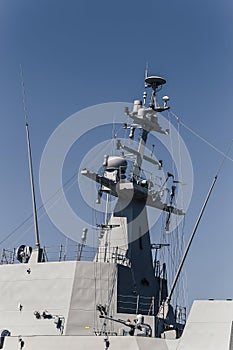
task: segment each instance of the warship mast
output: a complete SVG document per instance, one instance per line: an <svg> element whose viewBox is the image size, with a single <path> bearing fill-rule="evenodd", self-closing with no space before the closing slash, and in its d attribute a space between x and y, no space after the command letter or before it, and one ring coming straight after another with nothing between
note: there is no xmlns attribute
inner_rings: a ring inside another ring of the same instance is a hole
<svg viewBox="0 0 233 350"><path fill-rule="evenodd" d="M101 226L102 230L99 247L95 260L99 262L109 262L114 255L117 265L117 313L132 314L132 299L136 300L136 314L154 314L156 319L161 303L166 300L168 294L166 277L166 268L164 263L162 275L156 275L151 252L152 247L147 216L147 206L167 212L170 219L171 214L184 215L183 211L173 206L171 200L169 204L163 202L160 191L156 191L153 183L142 176L142 164L143 160L151 163L161 170L163 161L157 161L144 153L149 133L153 131L168 135L169 130L163 130L158 121L158 113L170 109L167 105L168 97L163 96L163 106L159 106L156 94L167 81L163 78L156 76L149 76L145 76L145 87L152 89L149 105L146 108L146 92L144 92L144 104L139 100L134 101L132 112L125 108L125 114L134 121L131 125L124 124L124 128L130 129L129 137L132 141L136 129L140 129L140 137L137 149L122 144L121 140L117 140L117 149L121 151L121 156L105 156L103 164L103 175L83 169L82 174L100 184L97 203L99 203L103 193L117 197L117 201L111 217L108 223ZM164 330L164 325L167 321L175 327L177 326L172 308L171 307L168 319L164 320L164 324L159 323L159 328L155 319L154 326L154 335L159 337ZM130 153L134 159L132 170L128 176L129 165L125 151ZM120 249L121 257L117 253Z"/></svg>

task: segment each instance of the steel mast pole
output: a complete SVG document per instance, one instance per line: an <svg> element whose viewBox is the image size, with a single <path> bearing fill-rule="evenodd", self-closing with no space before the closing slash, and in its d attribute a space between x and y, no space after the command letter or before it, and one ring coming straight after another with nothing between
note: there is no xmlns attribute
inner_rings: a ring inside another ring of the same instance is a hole
<svg viewBox="0 0 233 350"><path fill-rule="evenodd" d="M23 77L23 73L21 65L20 66L21 81L22 87L23 101L25 117L25 124L27 141L28 159L30 175L31 193L32 198L33 214L34 222L35 240L35 244L37 252L37 262L41 262L41 253L39 235L38 222L37 211L35 193L34 178L32 161L32 157L30 140L29 127L27 113L25 95L25 89Z"/></svg>
<svg viewBox="0 0 233 350"><path fill-rule="evenodd" d="M29 128L28 122L26 120L26 132L27 138L28 158L30 174L31 192L32 197L33 213L34 222L35 238L35 244L36 248L40 249L39 233L38 226L37 209L36 205L35 192L34 179L32 162L32 158L30 141Z"/></svg>

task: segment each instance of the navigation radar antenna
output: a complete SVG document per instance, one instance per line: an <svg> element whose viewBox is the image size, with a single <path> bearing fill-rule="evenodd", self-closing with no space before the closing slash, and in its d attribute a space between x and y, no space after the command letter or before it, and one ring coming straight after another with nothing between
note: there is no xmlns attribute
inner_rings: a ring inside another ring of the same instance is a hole
<svg viewBox="0 0 233 350"><path fill-rule="evenodd" d="M152 108L159 106L157 104L156 97L156 93L161 90L162 86L163 85L167 82L166 81L164 78L157 76L147 76L145 79L145 86L148 88L152 88L152 92L149 106Z"/></svg>

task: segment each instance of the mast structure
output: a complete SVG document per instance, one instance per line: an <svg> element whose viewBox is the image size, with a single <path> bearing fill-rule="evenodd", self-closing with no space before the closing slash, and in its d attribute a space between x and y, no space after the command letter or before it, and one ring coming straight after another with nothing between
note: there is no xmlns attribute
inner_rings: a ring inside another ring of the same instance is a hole
<svg viewBox="0 0 233 350"><path fill-rule="evenodd" d="M34 222L35 238L35 245L38 250L40 249L40 242L39 235L38 222L37 211L35 194L34 177L33 171L32 158L30 141L29 126L27 120L26 121L26 132L27 138L28 158L30 174L31 192L32 199L33 213Z"/></svg>
<svg viewBox="0 0 233 350"><path fill-rule="evenodd" d="M143 117L148 113L151 117L146 124L144 118L141 121L137 120L138 124L142 126L142 131L139 142L136 159L135 160L133 170L133 174L136 178L139 177L142 163L143 159L145 159L144 153L148 135L150 131L154 130L153 126L149 124L151 120L153 124L153 118L152 114L155 112L161 112L170 109L165 102L164 107L159 106L156 99L156 94L159 89L161 89L162 85L166 83L166 80L160 77L156 76L148 76L148 68L147 66L145 77L145 88L152 88L152 91L150 99L149 108L144 108L144 113ZM136 109L138 113L138 111L142 105L141 101L136 101ZM144 101L143 105L145 106L147 94L145 91L143 95ZM165 101L168 101L168 97L165 95ZM131 117L133 116L127 114Z"/></svg>
<svg viewBox="0 0 233 350"><path fill-rule="evenodd" d="M28 160L30 176L31 192L32 201L33 213L34 224L35 240L35 250L37 255L36 257L36 261L41 263L42 259L42 250L40 246L39 230L38 225L38 219L36 202L35 191L34 178L33 169L32 156L30 139L29 126L27 113L26 102L25 88L24 84L22 67L20 64L20 71L22 88L23 102L25 118L25 124L26 132L27 146Z"/></svg>
<svg viewBox="0 0 233 350"><path fill-rule="evenodd" d="M105 214L105 223L100 227L104 229L99 241L99 248L95 260L99 262L109 262L114 256L114 262L118 264L117 270L118 275L117 290L117 312L131 314L133 309L129 306L125 309L122 305L131 305L133 297L137 299L136 313L147 314L151 312L151 307L156 318L160 307L167 296L167 288L166 273L156 273L151 250L152 248L147 211L147 207L155 208L168 213L169 219L171 215L184 215L183 210L174 206L171 199L168 204L161 191L161 186L157 186L156 180L146 179L142 173L142 162L146 161L156 166L158 170L162 170L162 161L158 161L145 153L147 143L150 132L156 132L161 134L168 135L168 129L164 130L159 121L159 113L170 109L167 105L168 97L164 95L162 107L158 103L156 94L167 81L161 77L148 75L146 71L145 88L151 88L152 90L148 105L146 105L147 93L143 94L144 101L134 100L132 111L125 107L125 113L131 120L130 125L124 124L122 128L129 129L129 139L134 139L135 129L140 129L140 135L137 148L130 147L118 139L116 143L116 149L122 152L120 156L104 155L103 170L101 174L84 169L80 173L99 184L97 204L101 201L102 193L107 193L106 210L110 195L118 198L110 218ZM176 326L174 313L170 312L170 322ZM131 169L129 165L127 158L134 159ZM162 326L153 333L161 334L163 330ZM148 305L139 300L151 300ZM167 179L172 176L169 172ZM165 272L166 268L165 263L163 267Z"/></svg>

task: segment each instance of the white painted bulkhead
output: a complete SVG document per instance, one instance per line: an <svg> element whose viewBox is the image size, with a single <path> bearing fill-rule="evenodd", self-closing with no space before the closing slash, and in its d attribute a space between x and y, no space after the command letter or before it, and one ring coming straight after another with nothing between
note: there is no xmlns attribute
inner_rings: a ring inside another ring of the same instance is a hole
<svg viewBox="0 0 233 350"><path fill-rule="evenodd" d="M11 332L11 336L4 339L3 349L12 350L20 348L19 337L20 335L24 343L23 349L44 350L56 349L83 350L92 348L105 350L104 336L94 336L93 327L99 328L102 324L97 324L96 303L106 304L111 296L109 292L114 285L116 277L116 265L92 262L52 262L48 263L5 265L0 266L0 329L7 329ZM229 300L221 301L211 301L195 301L192 308L182 337L177 340L162 339L137 336L109 336L110 350L128 349L165 350L232 350L232 339L233 301ZM34 314L36 310L40 313L45 310L53 316L61 316L64 320L64 329L63 336L52 319L37 319Z"/></svg>
<svg viewBox="0 0 233 350"><path fill-rule="evenodd" d="M54 317L59 316L63 324L63 334L75 335L79 334L88 335L93 332L94 326L99 326L96 323L96 304L101 303L104 305L108 303L109 293L116 265L91 262L74 262L57 262L25 264L4 265L0 266L0 329L7 329L11 332L11 336L26 335L32 336L37 335L60 335L61 330L57 329L54 321ZM46 310L53 318L36 318L35 312L41 313Z"/></svg>

